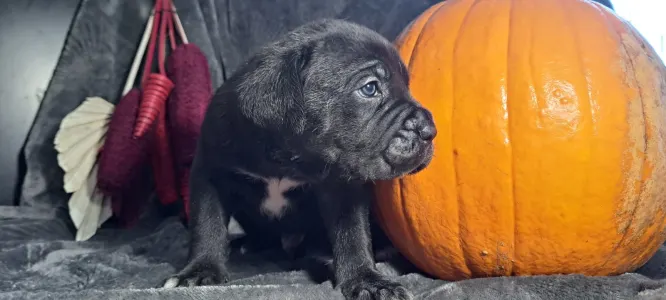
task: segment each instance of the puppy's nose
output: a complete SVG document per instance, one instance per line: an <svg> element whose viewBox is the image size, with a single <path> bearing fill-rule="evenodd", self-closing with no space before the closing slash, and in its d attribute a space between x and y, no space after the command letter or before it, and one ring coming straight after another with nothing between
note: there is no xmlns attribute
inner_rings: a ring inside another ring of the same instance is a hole
<svg viewBox="0 0 666 300"><path fill-rule="evenodd" d="M404 124L405 128L408 130L416 132L421 139L426 141L430 141L434 139L437 135L437 131L432 118L431 113L427 110L423 108L417 108L413 114L409 117L407 119Z"/></svg>
<svg viewBox="0 0 666 300"><path fill-rule="evenodd" d="M419 128L418 132L420 137L424 140L429 141L433 140L436 136L437 132L435 127L434 124L432 125L426 125L420 128Z"/></svg>

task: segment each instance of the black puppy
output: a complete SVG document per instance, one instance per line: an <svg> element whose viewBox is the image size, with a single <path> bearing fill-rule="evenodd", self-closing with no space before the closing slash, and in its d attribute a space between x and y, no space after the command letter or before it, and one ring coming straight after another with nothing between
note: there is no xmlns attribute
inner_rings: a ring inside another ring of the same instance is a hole
<svg viewBox="0 0 666 300"><path fill-rule="evenodd" d="M372 196L367 181L394 178L419 171L429 163L433 153L432 139L437 135L431 114L414 100L408 89L408 73L396 50L389 41L370 29L341 20L322 20L301 26L260 50L218 89L206 113L191 173L191 246L188 265L176 275L165 282L164 287L220 284L229 280L225 264L229 252L228 223L231 216L237 219L247 234L284 243L304 233L306 237L324 236L332 245L336 281L346 299L410 299L409 291L377 272L372 254L369 221L369 206Z"/></svg>

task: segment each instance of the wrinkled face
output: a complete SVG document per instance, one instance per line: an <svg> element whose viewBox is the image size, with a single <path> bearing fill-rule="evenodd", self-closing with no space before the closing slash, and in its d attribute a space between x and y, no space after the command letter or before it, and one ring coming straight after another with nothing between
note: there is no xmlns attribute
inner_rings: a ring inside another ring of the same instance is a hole
<svg viewBox="0 0 666 300"><path fill-rule="evenodd" d="M315 146L312 150L320 153L324 160L344 177L351 179L373 180L390 179L417 172L426 167L433 155L433 140L436 135L436 130L431 113L416 102L409 92L407 71L394 48L386 43L363 41L349 41L339 40L321 44L314 50L307 68L303 92L308 131L312 133L310 143Z"/></svg>

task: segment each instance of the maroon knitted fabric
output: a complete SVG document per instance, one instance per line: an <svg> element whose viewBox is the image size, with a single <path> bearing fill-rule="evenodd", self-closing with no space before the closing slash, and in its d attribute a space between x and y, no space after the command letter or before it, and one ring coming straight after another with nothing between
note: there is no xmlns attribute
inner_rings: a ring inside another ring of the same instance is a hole
<svg viewBox="0 0 666 300"><path fill-rule="evenodd" d="M182 44L177 47L168 58L167 73L175 85L168 102L168 120L174 153L174 158L178 169L191 166L205 112L212 95L212 86L209 68L205 55L195 44Z"/></svg>
<svg viewBox="0 0 666 300"><path fill-rule="evenodd" d="M147 162L147 147L150 140L148 137L137 139L133 138L133 130L141 96L140 90L136 88L131 90L122 98L116 106L111 118L104 145L99 158L98 181L98 186L101 191L107 195L112 196L122 194L130 185L133 181L137 181L141 176L141 171Z"/></svg>
<svg viewBox="0 0 666 300"><path fill-rule="evenodd" d="M177 47L168 58L167 73L175 85L167 105L169 130L176 168L179 191L184 203L185 217L189 219L189 171L193 160L200 131L206 110L212 96L212 85L208 63L204 53L194 44L182 44Z"/></svg>
<svg viewBox="0 0 666 300"><path fill-rule="evenodd" d="M127 228L133 227L139 219L146 206L149 202L150 196L153 190L151 183L151 170L148 164L144 164L138 171L140 175L137 180L133 181L121 192L113 196L112 197L112 209L114 217L118 220L120 225Z"/></svg>

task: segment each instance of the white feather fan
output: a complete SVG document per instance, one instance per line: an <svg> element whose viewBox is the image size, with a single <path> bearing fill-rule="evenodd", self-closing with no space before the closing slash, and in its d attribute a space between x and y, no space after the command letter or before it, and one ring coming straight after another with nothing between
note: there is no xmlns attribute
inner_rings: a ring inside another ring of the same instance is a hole
<svg viewBox="0 0 666 300"><path fill-rule="evenodd" d="M79 189L88 176L96 160L98 152L102 145L108 128L108 124L112 113L114 109L114 105L99 97L89 97L80 106L65 117L62 121L58 132L55 138L55 148L59 153L57 157L59 166L65 171L64 184L64 188L66 192L71 193Z"/></svg>
<svg viewBox="0 0 666 300"><path fill-rule="evenodd" d="M64 188L66 192L73 193L68 203L70 216L77 230L76 241L86 240L93 236L100 225L111 217L111 203L109 198L102 195L96 188L97 180L97 159L99 151L104 142L110 119L114 109L114 105L99 97L89 97L78 107L63 119L54 141L55 148L58 152L57 158L59 166L64 170Z"/></svg>
<svg viewBox="0 0 666 300"><path fill-rule="evenodd" d="M97 188L97 159L99 151L103 144L111 116L115 108L113 104L100 97L89 97L78 107L63 119L54 141L59 166L63 169L65 174L63 181L65 191L72 194L68 203L70 216L77 230L76 241L87 240L93 236L101 225L112 216L111 199L103 195ZM122 93L123 97L132 88L150 37L154 16L153 10L149 18Z"/></svg>

